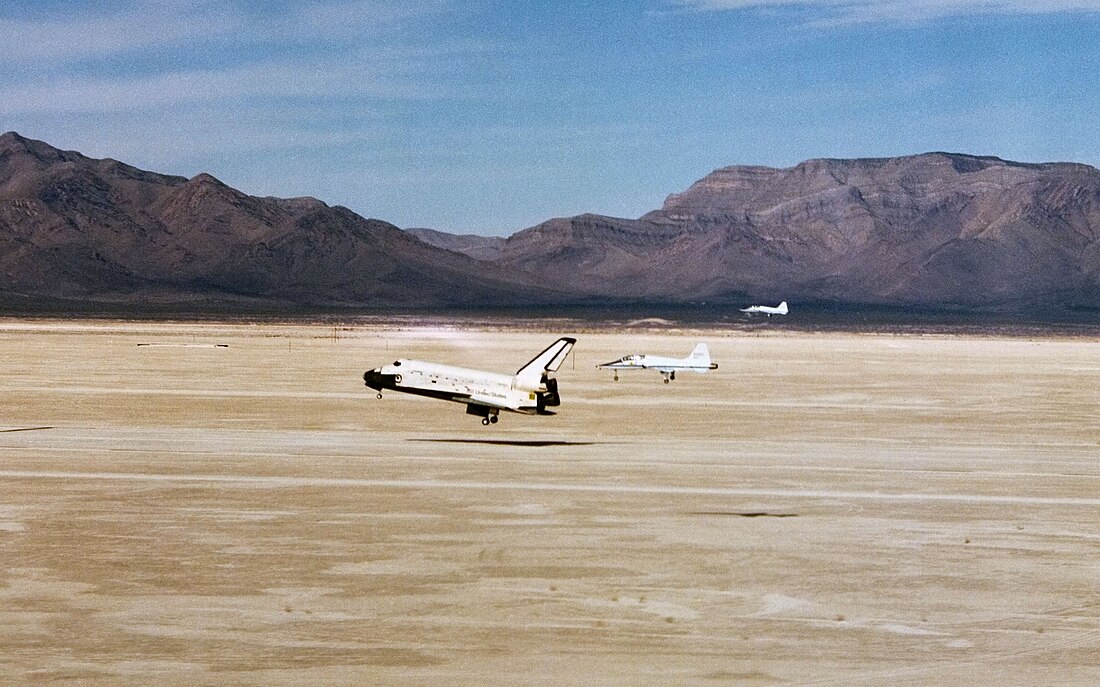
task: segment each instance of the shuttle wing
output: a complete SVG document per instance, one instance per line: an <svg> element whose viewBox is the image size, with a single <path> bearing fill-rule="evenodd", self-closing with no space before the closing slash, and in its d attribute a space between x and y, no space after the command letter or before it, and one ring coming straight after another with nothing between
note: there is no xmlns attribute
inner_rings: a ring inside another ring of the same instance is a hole
<svg viewBox="0 0 1100 687"><path fill-rule="evenodd" d="M503 399L490 396L474 394L466 398L461 401L469 404L504 410L510 410L515 411L519 408L518 404L509 404Z"/></svg>

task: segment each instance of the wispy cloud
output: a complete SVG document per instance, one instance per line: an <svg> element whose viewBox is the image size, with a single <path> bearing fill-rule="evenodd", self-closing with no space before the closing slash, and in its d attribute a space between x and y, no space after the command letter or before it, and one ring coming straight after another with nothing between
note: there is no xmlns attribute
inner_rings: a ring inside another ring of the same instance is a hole
<svg viewBox="0 0 1100 687"><path fill-rule="evenodd" d="M499 48L449 32L449 26L462 15L446 0L409 3L396 0L341 0L254 4L238 0L140 0L62 15L0 7L0 118L8 127L92 154L113 156L153 167L191 174L194 165L216 169L218 158L247 157L258 153L293 157L301 145L320 150L370 145L390 123L410 112L432 112L444 98L463 102L472 96L461 78L464 63Z"/></svg>
<svg viewBox="0 0 1100 687"><path fill-rule="evenodd" d="M394 0L340 0L251 9L244 3L215 3L204 0L142 0L125 13L39 18L0 19L0 86L6 94L0 101L0 114L128 113L186 107L198 104L228 107L279 101L346 102L367 99L417 101L434 100L456 93L447 83L462 55L486 49L484 45L422 36L411 30L448 11L446 0L405 3Z"/></svg>
<svg viewBox="0 0 1100 687"><path fill-rule="evenodd" d="M185 105L220 102L229 103L260 99L288 100L306 98L363 98L429 100L443 96L447 92L441 86L401 79L384 66L362 61L340 64L319 60L301 62L272 61L214 70L185 70L134 77L104 76L74 77L22 86L0 101L0 114L88 112L129 112L168 108Z"/></svg>
<svg viewBox="0 0 1100 687"><path fill-rule="evenodd" d="M0 19L0 60L41 65L46 62L61 62L114 55L197 40L229 36L243 29L240 18L226 8L208 7L192 13L177 5L162 7L149 5L137 7L126 13L41 19Z"/></svg>
<svg viewBox="0 0 1100 687"><path fill-rule="evenodd" d="M299 6L294 2L281 10L240 2L211 2L207 0L182 0L162 2L143 0L121 10L29 19L4 18L0 8L0 61L38 65L51 62L70 62L204 44L266 45L290 42L331 43L359 38L443 11L449 6L444 0L405 3L394 0L337 0Z"/></svg>
<svg viewBox="0 0 1100 687"><path fill-rule="evenodd" d="M1100 12L1100 0L673 0L674 7L694 11L718 11L751 10L764 11L793 10L805 13L812 13L812 17L805 17L807 23L818 25L897 22L912 23L959 16L1027 14L1046 14L1062 12Z"/></svg>

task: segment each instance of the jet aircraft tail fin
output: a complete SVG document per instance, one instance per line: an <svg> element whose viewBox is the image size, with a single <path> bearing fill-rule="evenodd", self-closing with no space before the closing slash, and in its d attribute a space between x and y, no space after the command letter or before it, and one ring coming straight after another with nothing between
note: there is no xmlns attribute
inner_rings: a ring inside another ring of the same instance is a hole
<svg viewBox="0 0 1100 687"><path fill-rule="evenodd" d="M562 337L517 371L513 384L514 388L533 390L539 389L543 382L544 374L555 372L562 364L576 342L576 338L568 337Z"/></svg>
<svg viewBox="0 0 1100 687"><path fill-rule="evenodd" d="M688 360L695 365L710 365L710 357L708 348L705 343L699 343L688 357Z"/></svg>
<svg viewBox="0 0 1100 687"><path fill-rule="evenodd" d="M712 362L710 357L708 348L705 343L698 343L686 360L689 365L695 368L697 372L701 372L707 369L717 369L718 365Z"/></svg>
<svg viewBox="0 0 1100 687"><path fill-rule="evenodd" d="M777 308L778 313L785 315L789 312L787 303L786 301L782 301Z"/></svg>

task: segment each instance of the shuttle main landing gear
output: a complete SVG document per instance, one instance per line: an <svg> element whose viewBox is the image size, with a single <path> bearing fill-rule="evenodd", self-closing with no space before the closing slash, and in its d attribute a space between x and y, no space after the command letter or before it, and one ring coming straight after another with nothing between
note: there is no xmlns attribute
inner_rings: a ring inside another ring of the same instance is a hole
<svg viewBox="0 0 1100 687"><path fill-rule="evenodd" d="M467 404L467 414L480 416L482 424L486 426L497 423L500 420L498 419L499 409L473 404Z"/></svg>

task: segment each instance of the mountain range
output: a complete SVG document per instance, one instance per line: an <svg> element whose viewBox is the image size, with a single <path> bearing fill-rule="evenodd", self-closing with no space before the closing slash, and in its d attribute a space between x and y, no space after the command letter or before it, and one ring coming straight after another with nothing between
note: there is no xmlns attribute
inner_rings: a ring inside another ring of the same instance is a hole
<svg viewBox="0 0 1100 687"><path fill-rule="evenodd" d="M311 198L260 198L244 194L203 173L190 179L144 171L110 159L95 160L8 132L0 137L0 295L28 310L47 303L92 308L111 303L139 308L168 304L235 309L430 308L598 303L742 303L760 301L968 310L1093 309L1100 307L1100 170L1079 163L1015 163L992 157L939 153L880 159L814 159L786 169L739 165L716 170L641 218L625 219L590 214L553 219L505 238L449 234L428 229L405 230Z"/></svg>
<svg viewBox="0 0 1100 687"><path fill-rule="evenodd" d="M654 301L692 298L718 301L779 300L959 308L1019 308L1044 303L1070 308L1100 305L1100 171L1081 164L1021 164L988 157L935 153L900 158L808 161L789 169L737 166L716 170L681 193L670 195L661 208L634 220L588 215L552 220L507 238L494 262L536 273L548 284L569 284L606 296L632 295Z"/></svg>
<svg viewBox="0 0 1100 687"><path fill-rule="evenodd" d="M513 305L566 298L511 270L428 245L385 221L364 218L343 207L332 207L314 198L259 198L239 192L206 173L189 179L144 171L110 159L96 160L11 133L0 135L0 291L7 301L32 309L38 304L163 306L184 305L200 311L208 307L232 309L275 309Z"/></svg>

